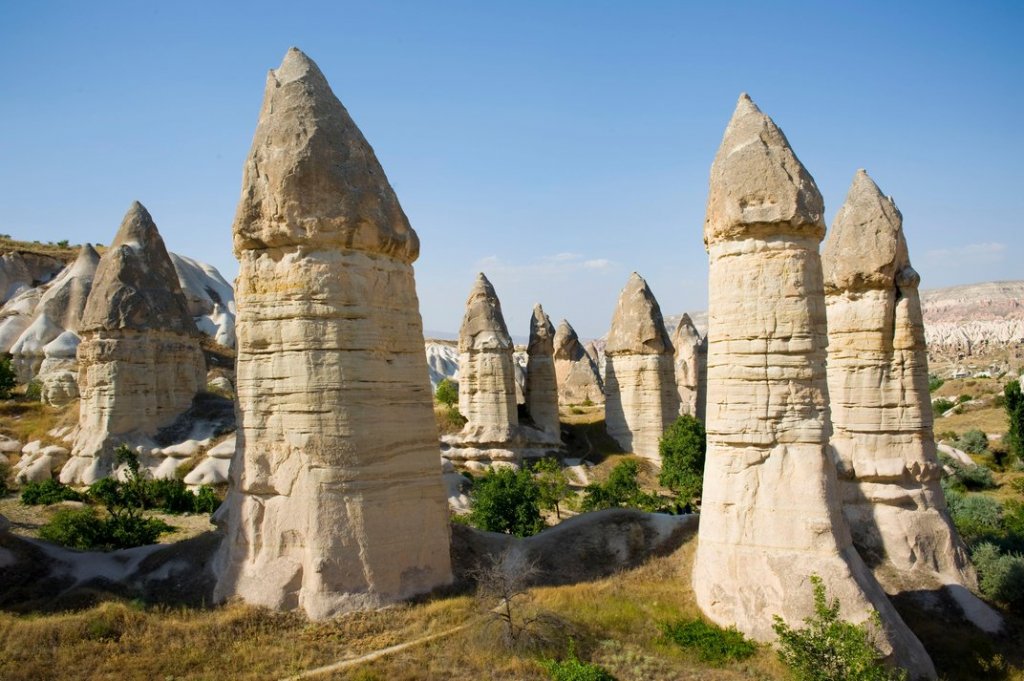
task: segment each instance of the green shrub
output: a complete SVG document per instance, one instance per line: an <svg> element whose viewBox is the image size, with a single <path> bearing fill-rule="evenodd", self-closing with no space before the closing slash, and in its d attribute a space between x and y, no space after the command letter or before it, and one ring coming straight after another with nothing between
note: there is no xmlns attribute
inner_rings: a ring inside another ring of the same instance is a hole
<svg viewBox="0 0 1024 681"><path fill-rule="evenodd" d="M455 383L448 378L444 378L439 382L435 391L435 397L439 403L451 408L457 404L459 397L458 389Z"/></svg>
<svg viewBox="0 0 1024 681"><path fill-rule="evenodd" d="M955 405L951 400L944 398L939 398L932 401L933 411L938 415L940 415L952 409Z"/></svg>
<svg viewBox="0 0 1024 681"><path fill-rule="evenodd" d="M40 527L39 536L43 539L74 549L89 550L101 544L105 534L105 524L94 509L90 507L76 509L61 509L45 524Z"/></svg>
<svg viewBox="0 0 1024 681"><path fill-rule="evenodd" d="M473 526L486 531L501 532L521 537L536 534L544 527L538 503L540 493L539 486L527 469L500 468L487 471L485 475L475 481L471 493L472 505L469 518Z"/></svg>
<svg viewBox="0 0 1024 681"><path fill-rule="evenodd" d="M836 599L828 600L822 580L818 575L811 575L814 592L815 614L804 620L804 628L798 629L792 628L775 615L773 628L778 637L778 655L783 662L788 665L797 681L904 681L907 677L906 671L887 667L883 662L883 656L872 643L871 634L867 626L850 623L839 618L840 602ZM876 611L871 621L874 627L881 627L880 619Z"/></svg>
<svg viewBox="0 0 1024 681"><path fill-rule="evenodd" d="M571 493L569 482L559 461L551 456L535 462L532 468L538 487L538 504L541 509L555 511L556 517L560 519L560 505Z"/></svg>
<svg viewBox="0 0 1024 681"><path fill-rule="evenodd" d="M109 511L118 508L154 509L173 514L186 513L213 513L220 504L213 489L204 485L194 494L181 479L146 479L139 466L137 456L123 445L117 449L117 462L127 466L125 480L121 481L111 478L101 479L89 487L87 494L92 501L102 503Z"/></svg>
<svg viewBox="0 0 1024 681"><path fill-rule="evenodd" d="M952 469L952 474L948 474L944 482L951 488L957 490L976 490L993 489L996 485L992 470L982 465L965 465L950 457L942 456L940 460L943 465Z"/></svg>
<svg viewBox="0 0 1024 681"><path fill-rule="evenodd" d="M660 500L655 495L643 492L640 487L638 479L640 468L636 460L625 460L615 466L604 483L592 483L585 488L581 508L584 512L617 507L637 508L646 511L654 511L660 507Z"/></svg>
<svg viewBox="0 0 1024 681"><path fill-rule="evenodd" d="M25 391L25 398L30 401L39 402L42 400L42 382L36 379L32 379L27 383Z"/></svg>
<svg viewBox="0 0 1024 681"><path fill-rule="evenodd" d="M970 545L986 540L998 540L1004 536L1003 509L999 502L989 497L976 494L962 494L954 490L947 490L946 499L951 517L957 530L966 543Z"/></svg>
<svg viewBox="0 0 1024 681"><path fill-rule="evenodd" d="M935 375L929 375L929 392L933 392L939 388L944 384L944 380Z"/></svg>
<svg viewBox="0 0 1024 681"><path fill-rule="evenodd" d="M756 651L756 644L747 639L733 627L723 629L698 618L661 624L662 632L665 639L682 647L695 651L702 661L717 664L748 658Z"/></svg>
<svg viewBox="0 0 1024 681"><path fill-rule="evenodd" d="M1024 607L1024 556L1017 554L1005 554L993 543L982 543L972 551L972 559L979 573L979 585L983 593L993 600L1018 608Z"/></svg>
<svg viewBox="0 0 1024 681"><path fill-rule="evenodd" d="M11 363L11 355L5 352L0 358L0 399L9 399L12 391L17 384L16 375Z"/></svg>
<svg viewBox="0 0 1024 681"><path fill-rule="evenodd" d="M989 442L986 434L978 429L972 429L965 432L954 441L954 446L968 453L978 455L984 454L989 448Z"/></svg>
<svg viewBox="0 0 1024 681"><path fill-rule="evenodd" d="M686 504L700 497L702 488L704 467L706 454L706 433L701 421L689 415L681 415L666 430L659 442L659 451L662 462L662 467L659 477L659 482L675 492L680 502Z"/></svg>
<svg viewBox="0 0 1024 681"><path fill-rule="evenodd" d="M962 404L973 400L973 396L969 394L963 394L958 397L957 402L958 404Z"/></svg>
<svg viewBox="0 0 1024 681"><path fill-rule="evenodd" d="M208 485L202 485L194 495L193 512L213 514L219 508L221 501L217 496L214 489Z"/></svg>
<svg viewBox="0 0 1024 681"><path fill-rule="evenodd" d="M1024 419L1024 394L1022 394L1021 387L1018 381L1012 381L1004 387L1004 405L1008 419L1008 431L1006 440L1010 453L1024 460Z"/></svg>
<svg viewBox="0 0 1024 681"><path fill-rule="evenodd" d="M5 455L0 454L0 497L6 496L11 491L8 481L10 474L10 465Z"/></svg>
<svg viewBox="0 0 1024 681"><path fill-rule="evenodd" d="M82 501L83 497L80 493L56 480L51 479L39 482L29 482L22 487L21 502L27 505L49 505L65 501Z"/></svg>
<svg viewBox="0 0 1024 681"><path fill-rule="evenodd" d="M104 522L104 531L102 547L110 549L120 549L131 548L155 543L161 534L172 531L174 528L158 518L149 518L136 514L118 514L109 516Z"/></svg>
<svg viewBox="0 0 1024 681"><path fill-rule="evenodd" d="M607 670L597 665L579 660L575 652L573 643L570 643L570 649L565 659L561 661L551 659L541 660L540 664L547 672L552 681L616 681L615 677Z"/></svg>

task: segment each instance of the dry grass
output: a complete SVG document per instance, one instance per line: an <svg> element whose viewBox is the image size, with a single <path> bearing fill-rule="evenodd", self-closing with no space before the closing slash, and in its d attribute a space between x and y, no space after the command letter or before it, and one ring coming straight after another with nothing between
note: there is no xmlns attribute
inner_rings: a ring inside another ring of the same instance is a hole
<svg viewBox="0 0 1024 681"><path fill-rule="evenodd" d="M0 236L0 252L8 252L12 251L44 255L68 262L72 261L77 257L80 245L70 245L64 246L53 243L30 242L13 239L6 236ZM97 251L102 253L102 247L97 247Z"/></svg>

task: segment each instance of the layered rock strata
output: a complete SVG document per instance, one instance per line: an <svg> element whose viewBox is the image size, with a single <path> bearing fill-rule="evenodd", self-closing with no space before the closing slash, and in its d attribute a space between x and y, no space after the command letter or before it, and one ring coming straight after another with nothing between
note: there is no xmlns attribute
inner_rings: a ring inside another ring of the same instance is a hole
<svg viewBox="0 0 1024 681"><path fill-rule="evenodd" d="M927 356L918 287L920 277L911 265L899 210L862 169L857 173L825 243L822 259L828 322L828 383L834 432L831 441L838 458L839 490L854 543L888 593L935 590L946 586L956 599L969 599L964 612L991 611L970 594L978 584L965 547L950 520L940 482L942 475L934 439Z"/></svg>
<svg viewBox="0 0 1024 681"><path fill-rule="evenodd" d="M658 443L664 431L678 416L680 406L673 366L674 352L659 306L645 280L634 272L620 294L605 346L606 431L628 452L632 452L659 463Z"/></svg>
<svg viewBox="0 0 1024 681"><path fill-rule="evenodd" d="M553 357L555 328L539 304L534 307L531 319L528 349L528 356L524 392L526 409L534 425L545 432L560 436L560 424L558 410L558 391Z"/></svg>
<svg viewBox="0 0 1024 681"><path fill-rule="evenodd" d="M293 47L279 68L268 73L263 106L243 175L242 196L234 221L234 253L241 263L237 283L237 407L240 420L228 498L221 516L226 535L217 563L216 599L236 598L277 610L298 609L317 619L352 610L375 608L451 582L448 519L412 264L419 255L419 242L373 151L317 67L306 55Z"/></svg>
<svg viewBox="0 0 1024 681"><path fill-rule="evenodd" d="M674 372L679 399L679 413L698 417L698 394L701 388L700 384L702 369L700 365L702 339L688 314L684 313L674 331L672 337L672 343L674 350Z"/></svg>
<svg viewBox="0 0 1024 681"><path fill-rule="evenodd" d="M843 618L862 623L877 609L883 626L879 642L886 654L916 677L935 678L935 671L926 651L898 614L853 546L842 512L835 467L828 443L830 432L828 392L826 382L826 318L819 244L825 232L822 196L779 128L744 95L739 101L712 166L704 238L710 257L707 433L708 443L699 538L693 578L696 600L706 615L719 624L732 625L758 640L773 640L772 619L776 614L794 626L813 613L811 574L820 576L830 597L839 599Z"/></svg>
<svg viewBox="0 0 1024 681"><path fill-rule="evenodd" d="M558 388L559 404L563 406L579 405L585 403L602 404L604 400L604 385L594 358L581 343L576 332L567 320L562 319L554 336L554 363Z"/></svg>
<svg viewBox="0 0 1024 681"><path fill-rule="evenodd" d="M81 397L79 425L70 459L61 472L61 481L88 484L112 473L114 447L119 443L135 437L147 435L168 424L189 408L197 391L205 387L206 367L196 328L188 311L170 258L149 212L137 201L129 209L112 244L98 264L79 327L80 342L76 354L79 367L78 387Z"/></svg>

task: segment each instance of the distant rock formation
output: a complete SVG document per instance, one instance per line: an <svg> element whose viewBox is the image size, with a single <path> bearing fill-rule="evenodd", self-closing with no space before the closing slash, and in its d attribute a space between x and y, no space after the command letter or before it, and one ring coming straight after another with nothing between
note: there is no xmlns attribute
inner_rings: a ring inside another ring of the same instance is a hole
<svg viewBox="0 0 1024 681"><path fill-rule="evenodd" d="M549 431L540 423L537 428L520 423L518 413L521 392L517 375L521 371L495 290L485 275L479 273L468 298L459 337L459 411L468 421L459 433L442 436L442 455L453 462L470 463L486 466L498 461L516 465L526 458L540 457L561 447L556 408L554 415L554 425ZM539 356L546 341L541 337L542 329L531 326L531 347ZM551 399L544 396L546 377L536 376L540 383L533 399L541 403ZM550 426L550 405L538 404L542 413L542 420L546 417ZM529 404L524 395L523 399L529 410Z"/></svg>
<svg viewBox="0 0 1024 681"><path fill-rule="evenodd" d="M206 367L196 330L165 246L149 213L136 201L129 209L114 240L98 264L79 326L80 342L77 349L81 398L79 426L71 456L61 473L61 481L88 484L112 473L114 446L134 435L150 434L173 421L190 406L197 391L205 387Z"/></svg>
<svg viewBox="0 0 1024 681"><path fill-rule="evenodd" d="M772 619L776 614L795 626L814 611L809 575L820 575L829 594L842 604L842 617L862 623L877 609L884 629L879 642L886 654L916 677L935 678L935 671L926 650L900 617L853 546L842 512L835 467L827 445L830 432L826 378L826 316L819 245L825 231L822 196L779 128L744 94L738 103L712 166L704 238L710 257L707 433L708 446L699 537L693 579L697 605L716 623L733 626L758 640L773 640Z"/></svg>
<svg viewBox="0 0 1024 681"><path fill-rule="evenodd" d="M429 339L425 341L425 354L427 361L429 378L431 390L435 390L440 382L446 378L457 383L458 379L458 346L457 341Z"/></svg>
<svg viewBox="0 0 1024 681"><path fill-rule="evenodd" d="M935 446L925 341L918 289L920 277L911 266L900 213L891 198L885 197L863 169L857 173L825 243L822 257L828 320L828 382L834 430L831 441L836 452L841 498L854 543L888 593L928 591L946 587L958 601L969 600L963 612L988 614L987 621L975 622L987 630L999 629L999 617L967 590L977 590L977 580L967 551L951 523L939 481L943 477Z"/></svg>
<svg viewBox="0 0 1024 681"><path fill-rule="evenodd" d="M0 256L0 303L5 303L33 288L50 281L65 267L65 263L57 258L42 254L14 251L10 251Z"/></svg>
<svg viewBox="0 0 1024 681"><path fill-rule="evenodd" d="M299 609L315 620L358 609L375 608L451 582L448 519L412 264L419 255L419 242L375 154L312 60L292 47L279 68L268 74L262 109L243 176L242 195L233 226L235 255L239 259L237 343L238 448L231 466L231 484L222 517L226 534L217 562L216 598L241 597L245 602L280 610Z"/></svg>
<svg viewBox="0 0 1024 681"><path fill-rule="evenodd" d="M554 337L554 361L560 406L578 405L588 401L594 404L602 404L604 400L604 387L595 359L582 345L575 331L568 321L562 319Z"/></svg>
<svg viewBox="0 0 1024 681"><path fill-rule="evenodd" d="M658 443L664 431L679 415L679 400L673 366L674 351L657 302L645 280L634 272L620 294L605 346L605 365L606 423L607 431L624 449L659 463Z"/></svg>
<svg viewBox="0 0 1024 681"><path fill-rule="evenodd" d="M706 353L701 353L702 338L693 323L689 315L684 313L681 318L672 335L672 344L674 348L674 371L680 405L679 413L704 419L704 413L698 411L698 396L701 391L701 380L704 367L700 366L702 356L706 358Z"/></svg>
<svg viewBox="0 0 1024 681"><path fill-rule="evenodd" d="M531 322L528 349L528 359L524 389L526 409L535 426L553 435L560 436L560 425L558 409L558 393L553 356L555 329L549 318L544 312L540 304L534 306Z"/></svg>
<svg viewBox="0 0 1024 681"><path fill-rule="evenodd" d="M189 313L193 318L200 332L208 336L221 345L230 348L235 348L235 323L236 311L233 288L214 266L170 252L171 260L174 266L183 293L187 301Z"/></svg>

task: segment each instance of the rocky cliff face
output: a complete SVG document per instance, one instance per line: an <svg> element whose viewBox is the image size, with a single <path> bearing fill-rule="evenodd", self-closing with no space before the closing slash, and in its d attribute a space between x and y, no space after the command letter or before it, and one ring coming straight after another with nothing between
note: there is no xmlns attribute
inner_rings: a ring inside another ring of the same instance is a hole
<svg viewBox="0 0 1024 681"><path fill-rule="evenodd" d="M843 604L842 616L860 623L876 609L882 617L884 650L915 676L936 676L928 654L897 613L851 543L838 492L835 467L827 446L830 430L825 369L826 318L819 244L825 232L822 196L779 128L744 95L739 101L712 166L704 235L710 258L707 429L708 445L700 529L693 581L697 603L714 622L735 627L759 640L772 640L772 615L796 625L813 611L808 575L819 574L829 593Z"/></svg>
<svg viewBox="0 0 1024 681"><path fill-rule="evenodd" d="M674 350L664 323L659 306L646 282L634 272L620 294L604 350L605 362L606 430L624 449L659 463L658 443L664 431L679 414L679 396L673 368Z"/></svg>
<svg viewBox="0 0 1024 681"><path fill-rule="evenodd" d="M130 207L111 246L99 262L79 326L80 342L77 349L81 398L79 426L71 458L60 474L62 481L88 484L111 473L115 445L133 435L154 433L188 409L197 391L205 386L206 369L196 330L165 246L148 211L138 201Z"/></svg>
<svg viewBox="0 0 1024 681"><path fill-rule="evenodd" d="M313 62L299 50L290 49L279 69L270 72L252 148L244 167L242 195L234 223L234 251L239 260L237 342L238 447L231 468L230 490L223 514L227 534L218 561L217 598L235 597L273 609L300 609L313 618L325 618L344 611L378 607L451 581L448 519L412 264L420 245L372 149Z"/></svg>
<svg viewBox="0 0 1024 681"><path fill-rule="evenodd" d="M918 290L919 276L911 266L901 216L892 199L885 197L864 171L858 171L830 232L822 255L828 318L828 381L834 430L831 441L837 456L842 507L858 550L874 568L875 575L888 592L931 591L947 586L956 599L971 599L967 614L983 611L998 623L998 618L968 592L978 587L966 550L949 519L939 481L942 473L935 450L925 341Z"/></svg>

